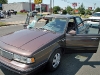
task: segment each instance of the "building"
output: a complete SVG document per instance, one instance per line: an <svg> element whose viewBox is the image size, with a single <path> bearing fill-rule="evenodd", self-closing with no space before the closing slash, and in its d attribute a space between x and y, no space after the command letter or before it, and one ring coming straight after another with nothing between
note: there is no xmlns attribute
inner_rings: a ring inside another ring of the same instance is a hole
<svg viewBox="0 0 100 75"><path fill-rule="evenodd" d="M30 11L30 3L28 2L20 2L16 3L12 3L6 4L2 4L2 9L5 10L11 10L12 9L18 12L20 12L22 10ZM42 11L47 12L49 11L49 5L47 4L41 4L41 7ZM40 6L39 5L35 5L34 3L31 3L31 10L33 10L37 9L39 12Z"/></svg>

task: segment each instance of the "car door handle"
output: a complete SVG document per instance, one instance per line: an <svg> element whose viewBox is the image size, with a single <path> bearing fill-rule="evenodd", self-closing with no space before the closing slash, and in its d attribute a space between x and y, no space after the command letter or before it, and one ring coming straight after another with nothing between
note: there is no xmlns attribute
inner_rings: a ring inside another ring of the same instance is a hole
<svg viewBox="0 0 100 75"><path fill-rule="evenodd" d="M99 38L90 38L95 40Z"/></svg>

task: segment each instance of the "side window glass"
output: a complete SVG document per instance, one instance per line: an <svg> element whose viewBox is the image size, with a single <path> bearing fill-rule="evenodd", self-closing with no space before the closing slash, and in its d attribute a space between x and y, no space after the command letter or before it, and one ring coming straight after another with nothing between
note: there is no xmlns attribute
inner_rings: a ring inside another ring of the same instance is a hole
<svg viewBox="0 0 100 75"><path fill-rule="evenodd" d="M98 24L89 24L88 21L84 21L83 26L78 26L79 34L100 34L99 32L100 28L99 21Z"/></svg>
<svg viewBox="0 0 100 75"><path fill-rule="evenodd" d="M81 18L77 17L76 16L76 21L77 25L81 23L82 23L82 22Z"/></svg>
<svg viewBox="0 0 100 75"><path fill-rule="evenodd" d="M99 24L91 24L93 25L89 25L88 29L87 34L100 34L100 30L99 32L100 28Z"/></svg>

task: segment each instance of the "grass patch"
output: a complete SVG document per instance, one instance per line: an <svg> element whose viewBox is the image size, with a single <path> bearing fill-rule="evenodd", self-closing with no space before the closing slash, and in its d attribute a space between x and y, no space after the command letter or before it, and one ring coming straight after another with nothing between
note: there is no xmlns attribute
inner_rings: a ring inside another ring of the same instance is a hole
<svg viewBox="0 0 100 75"><path fill-rule="evenodd" d="M6 24L7 23L1 22L0 21L0 26L5 26Z"/></svg>
<svg viewBox="0 0 100 75"><path fill-rule="evenodd" d="M27 13L16 12L18 13L16 14L27 15Z"/></svg>

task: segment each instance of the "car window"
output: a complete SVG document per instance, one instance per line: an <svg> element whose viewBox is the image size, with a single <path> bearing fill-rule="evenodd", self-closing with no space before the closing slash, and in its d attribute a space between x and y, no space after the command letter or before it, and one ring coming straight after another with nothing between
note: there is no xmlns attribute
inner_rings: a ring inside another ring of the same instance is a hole
<svg viewBox="0 0 100 75"><path fill-rule="evenodd" d="M78 26L78 30L79 34L99 34L98 31L99 33L99 29L100 25L98 24L94 24L84 23L84 25L80 26Z"/></svg>
<svg viewBox="0 0 100 75"><path fill-rule="evenodd" d="M66 24L67 20L66 22L67 19L59 18L53 18L51 22L48 23L44 26L42 28L53 31L59 33L63 33L65 29Z"/></svg>
<svg viewBox="0 0 100 75"><path fill-rule="evenodd" d="M82 23L82 22L81 18L77 17L75 18L76 20L77 25L81 23Z"/></svg>
<svg viewBox="0 0 100 75"><path fill-rule="evenodd" d="M66 33L70 32L71 30L75 30L75 23L74 18L70 18L68 22L67 30Z"/></svg>

